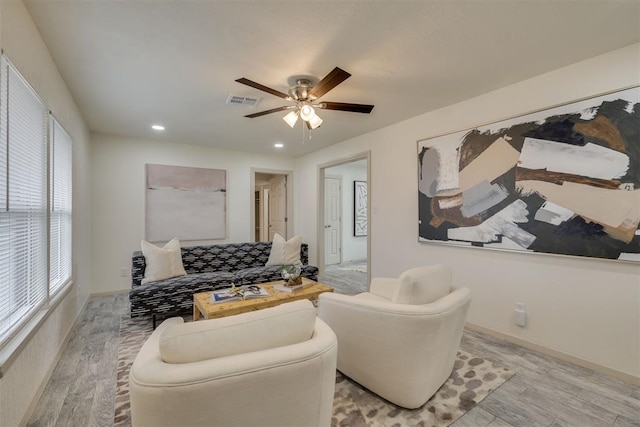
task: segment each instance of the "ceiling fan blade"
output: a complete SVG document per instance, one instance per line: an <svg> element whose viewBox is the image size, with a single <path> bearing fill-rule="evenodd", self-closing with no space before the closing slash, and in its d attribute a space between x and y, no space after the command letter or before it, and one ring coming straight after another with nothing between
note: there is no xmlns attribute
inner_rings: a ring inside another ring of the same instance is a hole
<svg viewBox="0 0 640 427"><path fill-rule="evenodd" d="M271 88L265 86L245 78L241 78L234 81L239 83L244 84L257 89L285 99L290 99L289 95Z"/></svg>
<svg viewBox="0 0 640 427"><path fill-rule="evenodd" d="M358 104L351 103L331 102L322 102L316 105L321 109L347 111L353 112L369 114L374 107L374 105Z"/></svg>
<svg viewBox="0 0 640 427"><path fill-rule="evenodd" d="M281 106L283 107L279 107L268 110L263 111L243 116L249 118L254 118L273 113L281 111L288 110L296 108L295 106Z"/></svg>
<svg viewBox="0 0 640 427"><path fill-rule="evenodd" d="M321 80L311 89L310 94L318 98L322 96L338 85L351 76L351 74L337 67L336 67Z"/></svg>

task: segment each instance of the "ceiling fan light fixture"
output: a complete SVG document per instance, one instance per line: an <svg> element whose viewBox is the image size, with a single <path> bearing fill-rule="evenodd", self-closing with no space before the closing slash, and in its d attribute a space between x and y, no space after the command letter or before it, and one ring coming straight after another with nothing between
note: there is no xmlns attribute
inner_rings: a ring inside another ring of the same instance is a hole
<svg viewBox="0 0 640 427"><path fill-rule="evenodd" d="M318 115L314 114L308 121L309 124L311 129L315 129L319 127L322 123L323 121Z"/></svg>
<svg viewBox="0 0 640 427"><path fill-rule="evenodd" d="M298 119L298 110L293 110L283 117L283 119L292 129L296 123Z"/></svg>
<svg viewBox="0 0 640 427"><path fill-rule="evenodd" d="M310 121L315 115L316 117L315 111L312 106L308 104L304 104L300 109L300 116L303 120L308 121Z"/></svg>

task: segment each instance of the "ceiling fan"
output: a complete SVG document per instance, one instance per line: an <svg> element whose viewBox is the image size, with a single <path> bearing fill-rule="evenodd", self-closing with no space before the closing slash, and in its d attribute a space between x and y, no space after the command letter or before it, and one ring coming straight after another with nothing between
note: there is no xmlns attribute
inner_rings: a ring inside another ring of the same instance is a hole
<svg viewBox="0 0 640 427"><path fill-rule="evenodd" d="M254 118L281 111L291 110L283 118L292 128L300 117L309 129L315 129L321 125L323 120L315 113L315 108L321 109L345 111L369 114L375 105L322 101L317 100L352 75L340 68L336 67L320 81L311 76L293 77L290 81L290 88L287 94L260 84L245 78L240 78L235 81L274 95L294 103L293 105L279 107L247 115L244 117Z"/></svg>

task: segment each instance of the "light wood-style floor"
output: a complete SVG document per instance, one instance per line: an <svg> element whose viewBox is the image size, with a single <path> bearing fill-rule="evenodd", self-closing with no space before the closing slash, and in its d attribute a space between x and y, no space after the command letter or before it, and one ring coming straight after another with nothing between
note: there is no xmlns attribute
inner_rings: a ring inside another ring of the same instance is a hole
<svg viewBox="0 0 640 427"><path fill-rule="evenodd" d="M514 376L452 425L456 427L554 426L596 427L611 426L640 426L640 388L519 346L465 329L461 344L463 350L503 364L515 372ZM29 422L28 426L59 426L63 427L112 426L116 375L119 317L128 312L128 299L126 294L92 297L85 308ZM335 266L322 279L325 283L339 287L341 292L359 290L358 277L348 270L340 270ZM349 274L348 283L339 283L341 277Z"/></svg>
<svg viewBox="0 0 640 427"><path fill-rule="evenodd" d="M318 278L319 282L327 284L335 288L333 292L352 295L368 291L368 285L366 269L366 260L360 261L347 262L340 264L326 265L324 274Z"/></svg>

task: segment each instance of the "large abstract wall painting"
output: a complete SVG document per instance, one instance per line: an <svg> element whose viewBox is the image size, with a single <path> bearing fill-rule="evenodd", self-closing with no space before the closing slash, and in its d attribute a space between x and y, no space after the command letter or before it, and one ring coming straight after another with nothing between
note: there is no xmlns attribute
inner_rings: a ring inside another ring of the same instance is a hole
<svg viewBox="0 0 640 427"><path fill-rule="evenodd" d="M177 238L181 240L203 240L224 239L226 235L226 170L146 164L146 240L153 242L162 242Z"/></svg>
<svg viewBox="0 0 640 427"><path fill-rule="evenodd" d="M354 235L355 237L367 235L367 218L367 181L354 181Z"/></svg>
<svg viewBox="0 0 640 427"><path fill-rule="evenodd" d="M418 141L419 201L419 240L467 246L634 261L640 261L640 87L629 89L549 109L465 131Z"/></svg>

